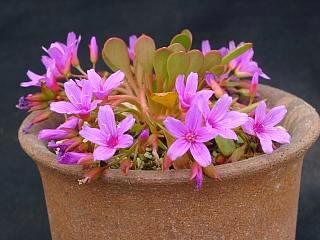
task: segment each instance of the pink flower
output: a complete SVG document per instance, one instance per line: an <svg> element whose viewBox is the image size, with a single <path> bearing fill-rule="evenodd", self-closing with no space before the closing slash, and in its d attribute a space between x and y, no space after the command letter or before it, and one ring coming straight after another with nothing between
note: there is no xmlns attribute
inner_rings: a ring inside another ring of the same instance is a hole
<svg viewBox="0 0 320 240"><path fill-rule="evenodd" d="M57 42L51 44L49 48L50 49L43 48L47 53L52 60L55 60L55 64L60 74L64 75L70 72L71 63L74 67L75 66L79 65L79 61L77 55L78 46L81 39L80 35L77 40L75 33L71 32L68 34L67 41L67 46L63 43Z"/></svg>
<svg viewBox="0 0 320 240"><path fill-rule="evenodd" d="M129 47L128 49L129 57L133 62L134 56L134 50L135 44L137 40L137 36L135 35L131 35L129 38Z"/></svg>
<svg viewBox="0 0 320 240"><path fill-rule="evenodd" d="M209 151L204 143L210 140L214 137L211 131L206 127L202 127L202 115L197 106L193 105L189 110L186 115L185 124L180 121L176 119L171 117L167 117L164 124L169 133L177 139L169 148L167 154L169 158L173 161L185 154L189 150L197 163L201 166L205 167L211 164L211 156Z"/></svg>
<svg viewBox="0 0 320 240"><path fill-rule="evenodd" d="M98 145L93 154L95 160L101 160L105 161L111 158L115 153L119 149L123 148L127 148L132 145L133 141L133 137L127 134L123 134L127 131L132 127L135 121L132 115L129 115L116 126L115 117L113 111L109 105L99 107L98 118L98 124L100 129L84 126L80 133L82 137Z"/></svg>
<svg viewBox="0 0 320 240"><path fill-rule="evenodd" d="M279 127L274 126L279 123L284 117L287 111L284 105L272 108L269 112L266 113L266 106L265 102L261 102L257 107L255 111L255 117L254 119L250 117L246 123L242 127L245 132L251 135L256 136L259 138L262 148L265 153L273 153L272 141L278 142L283 144L290 143L290 136L284 129Z"/></svg>
<svg viewBox="0 0 320 240"><path fill-rule="evenodd" d="M90 51L90 60L94 65L97 62L98 58L98 48L95 36L93 36L90 41L89 47Z"/></svg>
<svg viewBox="0 0 320 240"><path fill-rule="evenodd" d="M54 75L55 67L55 62L54 60L49 63L51 64L48 63L46 74L42 75L39 75L29 70L27 73L28 78L32 81L22 82L20 85L20 86L25 87L36 86L40 86L43 84L49 88L55 91L56 90L58 90L58 86L56 80L56 76Z"/></svg>
<svg viewBox="0 0 320 240"><path fill-rule="evenodd" d="M78 114L82 116L86 116L87 115L96 108L98 104L102 100L96 100L92 101L92 90L89 81L84 81L83 84L82 89L72 80L67 81L69 82L64 83L65 92L70 102L64 101L54 102L50 104L50 110L59 113L74 114Z"/></svg>
<svg viewBox="0 0 320 240"><path fill-rule="evenodd" d="M79 44L81 40L81 36L78 37L78 40L75 33L73 32L69 32L67 38L67 47L70 52L71 56L71 62L73 66L78 66L79 64L79 60L77 54Z"/></svg>
<svg viewBox="0 0 320 240"><path fill-rule="evenodd" d="M184 83L184 75L179 75L176 79L176 84L175 86L178 94L180 105L180 107L184 110L188 110L197 98L202 97L208 100L212 95L214 92L211 90L202 90L198 92L197 93L198 81L198 74L196 73L191 72L188 76L187 78L186 85Z"/></svg>
<svg viewBox="0 0 320 240"><path fill-rule="evenodd" d="M215 104L211 110L209 108L207 99L199 99L198 106L200 110L205 117L206 125L213 135L213 137L220 136L224 138L237 140L237 135L232 129L236 128L240 126L245 123L248 119L248 117L245 113L241 113L236 111L228 111L232 103L232 98L225 93Z"/></svg>
<svg viewBox="0 0 320 240"><path fill-rule="evenodd" d="M125 76L123 72L119 71L116 72L112 74L105 80L100 77L95 71L94 69L91 69L87 71L88 80L89 81L93 94L99 99L103 99L107 97L111 93L113 89L121 85ZM83 82L88 81L83 79L82 83Z"/></svg>
<svg viewBox="0 0 320 240"><path fill-rule="evenodd" d="M66 122L62 124L56 129L44 129L39 132L38 137L39 139L44 140L48 140L46 141L53 140L58 140L75 137L77 134L78 133L74 130L78 125L79 119L75 117L70 117Z"/></svg>
<svg viewBox="0 0 320 240"><path fill-rule="evenodd" d="M261 77L266 79L270 79L262 70L255 61L252 60L254 53L253 49L251 48L236 58L231 61L230 60L229 66L231 70L235 70L235 75L238 77L248 77L253 76L254 73L258 72ZM230 41L229 44L229 49L227 49L227 53L244 44L242 41L238 46L236 46L234 41Z"/></svg>

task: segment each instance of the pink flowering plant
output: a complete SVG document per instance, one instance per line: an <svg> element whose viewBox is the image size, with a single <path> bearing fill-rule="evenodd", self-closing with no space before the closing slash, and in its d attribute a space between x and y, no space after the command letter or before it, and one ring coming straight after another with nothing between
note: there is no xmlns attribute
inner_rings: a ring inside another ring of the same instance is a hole
<svg viewBox="0 0 320 240"><path fill-rule="evenodd" d="M39 139L48 142L48 148L56 153L57 161L62 164L81 164L85 170L85 176L79 183L90 182L109 169L120 168L125 175L131 170L162 170L188 168L192 169L190 178L195 180L197 190L201 188L204 174L211 178L220 178L214 166L239 161L265 153L269 154L281 145L290 143L290 136L284 128L278 125L286 114L286 106L277 106L268 110L265 99L258 99L258 86L259 78L270 79L253 59L252 43L241 43L237 45L232 40L227 47L212 49L208 40L202 41L202 50L192 49L192 33L187 29L173 37L168 46L157 48L153 39L146 35L130 36L128 46L122 39L113 37L107 40L99 54L96 38L92 37L89 44L89 57L92 64L87 70L83 70L77 55L81 37L72 32L68 34L66 43L56 42L51 44L48 49L44 48L45 54L41 59L45 69L44 74L38 74L28 70L27 75L29 80L21 83L21 87L37 87L40 91L20 98L17 107L34 113L31 123L24 131L26 135L33 125L48 119L54 114L60 114L64 120L56 129L44 129L39 132ZM101 69L96 68L100 54L106 66Z"/></svg>

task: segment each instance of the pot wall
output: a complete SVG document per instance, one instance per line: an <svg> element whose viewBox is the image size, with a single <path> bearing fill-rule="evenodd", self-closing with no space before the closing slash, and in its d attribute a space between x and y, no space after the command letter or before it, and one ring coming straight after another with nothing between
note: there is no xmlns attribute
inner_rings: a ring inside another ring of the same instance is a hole
<svg viewBox="0 0 320 240"><path fill-rule="evenodd" d="M276 166L258 174L216 182L206 181L201 192L194 192L194 183L170 184L139 184L117 183L109 184L103 181L92 184L78 185L74 176L67 176L49 168L39 166L44 187L52 235L52 239L75 239L79 240L96 239L218 239L294 239L296 226L296 221L302 159L301 156L287 163Z"/></svg>
<svg viewBox="0 0 320 240"><path fill-rule="evenodd" d="M58 121L46 122L35 127L30 134L24 135L21 130L31 120L30 116L25 120L20 129L19 139L24 150L37 163L43 182L52 236L53 240L76 239L210 239L216 240L239 239L263 239L286 240L295 238L296 221L302 163L305 152L319 136L319 116L313 108L301 100L285 92L266 86L261 86L261 93L262 97L268 96L272 105L286 104L289 112L284 122L292 137L292 143L281 147L269 155L264 155L234 163L218 166L217 169L223 181L215 181L211 179L205 179L202 190L198 192L194 192L194 183L189 180L191 170L168 171L164 172L152 171L130 171L128 176L124 177L118 170L110 170L105 173L102 179L90 184L78 185L77 181L82 173L80 166L70 166L60 165L56 162L54 154L48 151L45 144L37 139L37 133L40 129L54 127Z"/></svg>

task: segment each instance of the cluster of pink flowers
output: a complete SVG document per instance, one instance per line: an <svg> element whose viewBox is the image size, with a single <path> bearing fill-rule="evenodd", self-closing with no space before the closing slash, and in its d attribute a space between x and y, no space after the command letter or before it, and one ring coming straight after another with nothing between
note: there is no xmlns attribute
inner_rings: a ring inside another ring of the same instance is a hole
<svg viewBox="0 0 320 240"><path fill-rule="evenodd" d="M258 140L263 153L271 153L276 146L272 142L290 143L290 136L284 128L277 126L286 114L286 106L279 106L268 110L265 101L255 103L252 97L256 97L259 77L270 79L253 60L253 50L249 49L227 63L226 70L221 75L207 71L203 74L191 71L186 74L177 74L174 88L158 96L162 97L166 94L176 94L178 101L173 105L161 111L151 110L152 106L148 99L155 95L153 90L146 91L146 86L137 81L134 86L140 88L140 91L129 87L133 77L121 68L113 73L95 70L98 59L98 49L96 38L92 37L89 46L90 59L92 66L87 72L81 68L77 53L81 37L69 32L66 44L58 42L52 43L48 49L43 48L47 54L41 58L46 69L45 74L40 75L28 70L29 81L21 83L21 87L41 87L41 92L21 97L16 107L38 113L25 131L29 131L33 124L48 119L52 113L64 114L66 121L55 129L44 129L39 132L39 139L48 141L48 147L56 152L58 161L62 164L78 164L106 169L112 167L119 167L123 169L138 169L137 155L147 153L149 146L152 150L151 158L164 169L173 162L190 153L193 160L191 178L197 181L197 190L201 188L203 176L202 169L215 164L212 147L217 137L236 142L239 140L239 131L247 137L248 142ZM233 89L225 87L229 81L246 87L251 98L249 104L238 102L232 96ZM139 39L134 34L129 40L127 51L129 61L137 69L135 46ZM222 58L243 45L241 42L237 47L232 40L227 48L216 50ZM202 41L202 56L212 51L208 41ZM252 106L251 112L239 111L242 107ZM242 78L251 78L251 83L245 85ZM157 81L157 77L151 72L152 81ZM73 74L73 69L77 70L80 74ZM202 85L203 79L208 85ZM220 153L219 149L214 151Z"/></svg>

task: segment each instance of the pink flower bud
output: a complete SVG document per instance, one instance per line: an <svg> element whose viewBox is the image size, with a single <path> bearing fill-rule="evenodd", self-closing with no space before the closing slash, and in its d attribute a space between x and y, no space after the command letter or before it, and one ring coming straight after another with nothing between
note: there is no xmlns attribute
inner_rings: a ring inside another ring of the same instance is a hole
<svg viewBox="0 0 320 240"><path fill-rule="evenodd" d="M90 51L90 60L94 65L97 62L98 58L98 48L95 36L93 36L90 41L89 47Z"/></svg>
<svg viewBox="0 0 320 240"><path fill-rule="evenodd" d="M259 77L259 73L257 72L255 73L254 74L252 78L251 83L249 90L250 97L251 96L253 97L256 96L258 84Z"/></svg>
<svg viewBox="0 0 320 240"><path fill-rule="evenodd" d="M139 136L139 139L142 141L146 141L148 139L149 135L149 129L145 129L143 130L142 130Z"/></svg>

